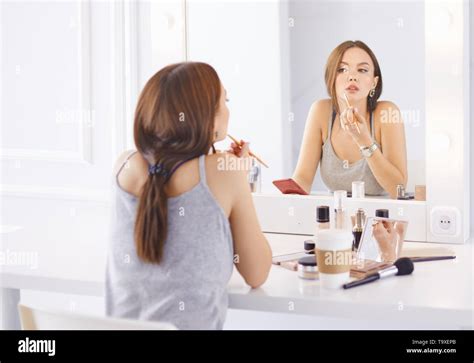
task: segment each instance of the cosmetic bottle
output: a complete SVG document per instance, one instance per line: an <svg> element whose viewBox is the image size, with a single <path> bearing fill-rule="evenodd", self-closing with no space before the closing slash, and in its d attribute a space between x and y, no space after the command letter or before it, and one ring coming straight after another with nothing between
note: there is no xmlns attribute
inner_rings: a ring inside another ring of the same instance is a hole
<svg viewBox="0 0 474 363"><path fill-rule="evenodd" d="M252 193L260 193L261 191L261 168L257 161L253 158L251 158L252 162L252 164L251 168L248 173L248 180L250 187Z"/></svg>
<svg viewBox="0 0 474 363"><path fill-rule="evenodd" d="M344 207L345 203L345 199L347 198L347 191L345 190L337 190L335 191L334 192L334 200L335 222L335 229L344 229L345 227L346 221L346 212Z"/></svg>
<svg viewBox="0 0 474 363"><path fill-rule="evenodd" d="M389 218L389 210L387 209L378 209L375 211L375 215L376 217Z"/></svg>
<svg viewBox="0 0 474 363"><path fill-rule="evenodd" d="M359 208L356 213L355 218L355 224L352 231L353 235L353 245L352 249L353 251L357 251L359 247L360 240L362 235L363 229L365 222L366 215L364 210L360 208Z"/></svg>
<svg viewBox="0 0 474 363"><path fill-rule="evenodd" d="M314 255L315 253L315 242L312 240L305 240L304 243L304 249L306 254Z"/></svg>
<svg viewBox="0 0 474 363"><path fill-rule="evenodd" d="M319 230L328 229L330 228L330 210L329 206L324 205L322 206L317 206L316 211L316 226L315 237L316 237Z"/></svg>
<svg viewBox="0 0 474 363"><path fill-rule="evenodd" d="M351 197L354 198L364 198L365 196L365 185L364 181L355 181L353 182L352 183L352 193Z"/></svg>
<svg viewBox="0 0 474 363"><path fill-rule="evenodd" d="M398 186L397 184L397 199L399 200L403 200L407 199L405 193L405 188L403 184L399 184Z"/></svg>

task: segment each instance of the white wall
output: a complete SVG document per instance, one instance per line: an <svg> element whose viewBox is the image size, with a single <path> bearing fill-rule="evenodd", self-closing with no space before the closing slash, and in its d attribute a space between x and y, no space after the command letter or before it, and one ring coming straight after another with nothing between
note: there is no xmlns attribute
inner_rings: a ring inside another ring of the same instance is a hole
<svg viewBox="0 0 474 363"><path fill-rule="evenodd" d="M188 60L208 62L216 69L228 93L230 114L229 133L233 136L250 142L250 148L270 165L270 169L262 168L262 190L275 191L271 181L283 177L283 167L288 157L289 146L284 144L287 135L283 129L288 126L282 115L282 98L280 40L280 4L276 1L243 2L239 1L188 1ZM230 143L229 139L219 144L218 148L227 149Z"/></svg>
<svg viewBox="0 0 474 363"><path fill-rule="evenodd" d="M379 2L343 1L305 1L289 0L289 15L294 19L294 26L289 29L290 42L291 109L295 116L292 132L292 164L296 166L306 118L311 104L316 100L328 97L324 80L324 69L329 54L337 45L346 40L362 40L374 51L382 71L383 83L383 91L380 100L389 100L397 104L404 116L408 161L409 177L407 190L414 191L414 184L425 184L424 165L425 154L424 55L424 6L422 1L383 1ZM319 170L313 186L313 190L327 190L320 177Z"/></svg>
<svg viewBox="0 0 474 363"><path fill-rule="evenodd" d="M16 252L22 251L37 255L37 268L48 274L51 269L39 253L30 247L32 241L39 245L50 245L52 250L66 251L58 263L64 267L64 276L80 278L86 269L90 253L104 259L108 233L108 198L113 162L116 158L115 137L123 126L119 124L113 100L118 82L113 83L115 62L113 55L114 35L109 4L105 2L69 2L0 2L1 76L1 165L2 177L0 181L2 242L14 247ZM79 256L67 254L67 246L71 244L80 245L85 252ZM9 233L3 233L6 226L18 226ZM18 271L29 266L17 266ZM44 295L44 301L52 302Z"/></svg>

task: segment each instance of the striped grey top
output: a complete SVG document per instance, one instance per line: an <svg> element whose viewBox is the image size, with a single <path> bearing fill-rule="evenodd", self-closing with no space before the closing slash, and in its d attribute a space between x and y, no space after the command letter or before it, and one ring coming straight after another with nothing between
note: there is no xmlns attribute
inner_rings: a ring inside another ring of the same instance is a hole
<svg viewBox="0 0 474 363"><path fill-rule="evenodd" d="M364 181L365 187L365 194L370 195L388 195L375 178L370 168L366 159L362 158L354 163L350 164L338 158L333 148L331 140L332 127L336 116L334 111L329 121L328 135L326 140L323 145L320 167L321 178L330 191L341 190L352 191L352 181ZM372 112L370 114L370 127L372 138L375 140L374 134L373 117Z"/></svg>
<svg viewBox="0 0 474 363"><path fill-rule="evenodd" d="M223 210L210 191L206 182L205 163L205 155L200 155L199 160L200 182L190 190L176 197L169 197L168 202L168 233L164 248L163 261L159 264L144 263L137 257L133 234L138 199L120 188L117 177L126 162L122 166L114 179L114 204L111 217L111 237L108 248L106 275L106 312L108 316L167 322L173 323L178 329L222 329L226 315L228 300L226 288L233 270L233 241L229 222Z"/></svg>

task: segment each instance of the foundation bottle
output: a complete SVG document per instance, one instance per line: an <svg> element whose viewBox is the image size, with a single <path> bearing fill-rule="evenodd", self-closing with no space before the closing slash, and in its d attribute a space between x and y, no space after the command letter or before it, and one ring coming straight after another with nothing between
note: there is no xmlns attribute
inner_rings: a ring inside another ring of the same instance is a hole
<svg viewBox="0 0 474 363"><path fill-rule="evenodd" d="M346 213L344 205L345 204L345 200L347 197L347 191L345 190L338 190L334 192L334 200L335 222L335 229L345 229L346 219Z"/></svg>
<svg viewBox="0 0 474 363"><path fill-rule="evenodd" d="M315 236L315 240L317 237L318 231L321 230L330 229L330 210L329 206L324 205L322 206L317 206L316 211L316 223Z"/></svg>

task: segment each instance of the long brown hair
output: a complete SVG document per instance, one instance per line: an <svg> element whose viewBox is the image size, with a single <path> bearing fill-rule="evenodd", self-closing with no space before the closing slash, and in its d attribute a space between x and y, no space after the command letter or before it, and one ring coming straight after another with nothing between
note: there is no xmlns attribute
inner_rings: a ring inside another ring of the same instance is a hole
<svg viewBox="0 0 474 363"><path fill-rule="evenodd" d="M377 102L382 92L382 76L378 61L375 55L369 47L362 41L357 40L355 41L346 41L337 46L331 53L328 58L325 71L325 80L328 94L331 98L332 105L334 110L339 113L338 99L337 98L335 83L336 83L337 71L345 52L352 47L356 47L360 48L368 53L374 65L374 77L378 76L379 78L376 86L374 95L371 97L367 97L367 107L368 111L372 111L376 108Z"/></svg>
<svg viewBox="0 0 474 363"><path fill-rule="evenodd" d="M167 198L164 188L172 170L180 163L207 153L213 145L214 135L214 122L221 94L221 83L215 70L208 64L196 62L184 62L167 66L152 76L143 89L139 98L134 121L134 139L136 147L150 165L160 165L168 174L150 174L142 188L137 210L134 233L137 255L143 262L158 263L162 260L164 243L167 236Z"/></svg>

